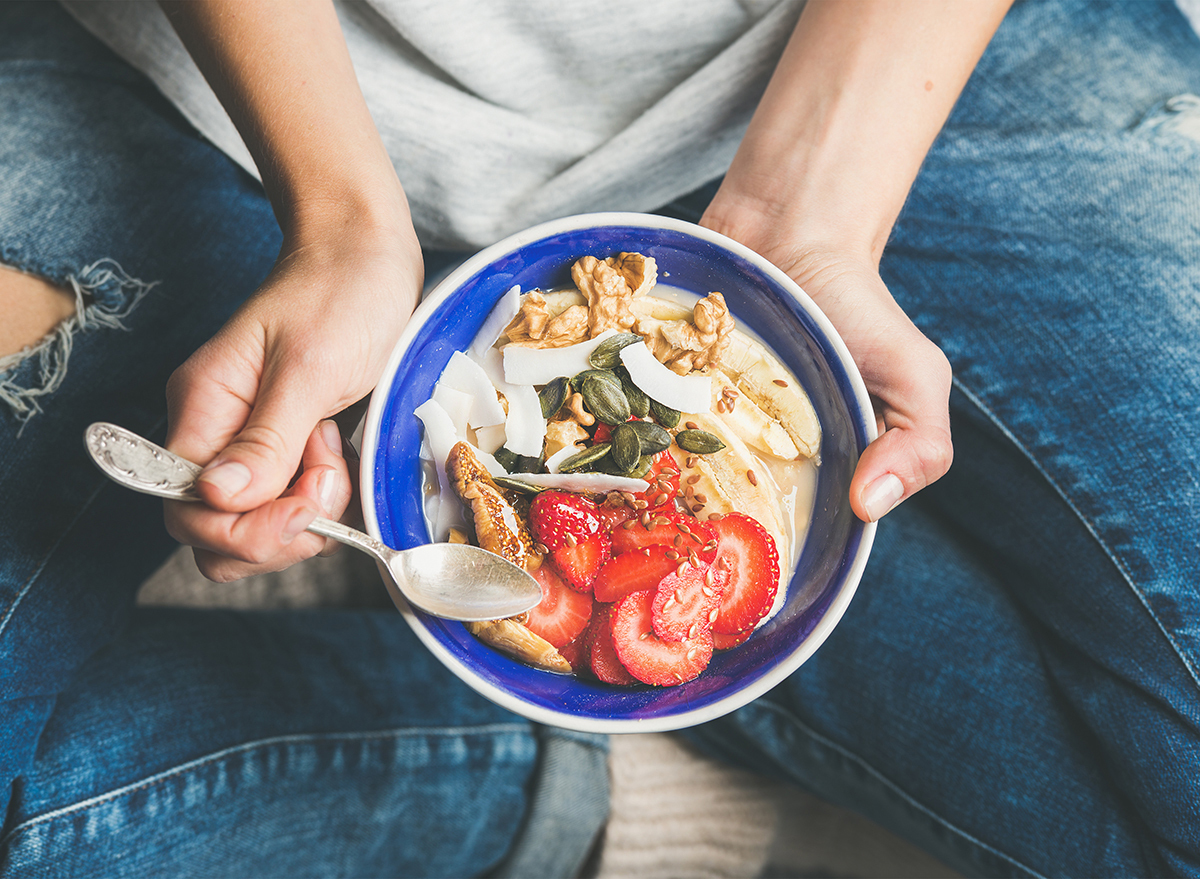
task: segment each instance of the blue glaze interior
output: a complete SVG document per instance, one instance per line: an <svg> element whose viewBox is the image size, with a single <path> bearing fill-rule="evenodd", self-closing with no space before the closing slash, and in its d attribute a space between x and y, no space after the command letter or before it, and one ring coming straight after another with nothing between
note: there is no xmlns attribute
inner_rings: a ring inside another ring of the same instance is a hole
<svg viewBox="0 0 1200 879"><path fill-rule="evenodd" d="M814 320L771 277L751 263L714 244L678 230L626 225L573 230L544 238L509 253L463 283L425 320L388 388L374 468L376 513L383 540L401 549L430 541L422 514L421 470L418 453L423 427L411 412L427 398L453 351L467 348L497 299L515 283L523 289L570 287L569 265L588 254L603 258L621 251L637 251L656 258L662 282L702 294L719 289L740 324L754 330L792 370L811 397L824 431L813 521L784 608L740 648L716 654L708 670L696 680L674 688L618 688L538 671L509 659L478 642L459 624L421 615L424 624L450 653L471 667L482 679L544 709L595 719L659 718L713 704L769 672L796 650L820 620L840 590L863 537L863 527L846 502L853 467L867 443L864 414L858 411L850 381Z"/></svg>

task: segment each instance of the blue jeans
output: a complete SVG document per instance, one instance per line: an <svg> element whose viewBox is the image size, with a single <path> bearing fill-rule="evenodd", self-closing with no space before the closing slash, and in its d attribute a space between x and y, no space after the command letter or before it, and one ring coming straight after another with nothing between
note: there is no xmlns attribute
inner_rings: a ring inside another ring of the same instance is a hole
<svg viewBox="0 0 1200 879"><path fill-rule="evenodd" d="M957 371L952 411L957 460L948 477L885 519L858 596L831 639L791 679L754 704L689 734L703 748L862 812L971 875L1200 875L1200 710L1197 669L1200 658L1200 469L1200 100L1177 97L1200 94L1200 43L1171 4L1020 3L1005 21L927 160L886 252L881 271L903 307L948 354ZM79 449L83 426L101 417L161 437L165 378L266 275L280 238L260 189L194 133L145 82L74 27L55 6L3 4L0 8L0 260L79 290L85 323L60 343L0 374L0 791L0 875L531 875L568 873L603 814L602 742L538 728L476 697L433 662L393 613L254 613L134 610L133 590L171 549L156 502L105 485ZM665 210L695 220L711 188Z"/></svg>

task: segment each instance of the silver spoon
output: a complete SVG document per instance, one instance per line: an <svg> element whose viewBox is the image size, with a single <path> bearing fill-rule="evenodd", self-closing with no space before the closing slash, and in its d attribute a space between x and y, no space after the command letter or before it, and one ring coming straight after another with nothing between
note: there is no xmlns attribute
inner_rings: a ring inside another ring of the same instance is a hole
<svg viewBox="0 0 1200 879"><path fill-rule="evenodd" d="M390 575L394 585L410 604L433 615L451 620L480 621L516 616L536 606L542 598L541 585L525 571L498 555L468 544L434 543L398 551L362 532L320 516L307 526L308 531L341 542L372 555ZM179 501L202 502L193 485L202 468L117 425L100 422L92 424L85 433L85 445L98 468L115 482L139 492Z"/></svg>

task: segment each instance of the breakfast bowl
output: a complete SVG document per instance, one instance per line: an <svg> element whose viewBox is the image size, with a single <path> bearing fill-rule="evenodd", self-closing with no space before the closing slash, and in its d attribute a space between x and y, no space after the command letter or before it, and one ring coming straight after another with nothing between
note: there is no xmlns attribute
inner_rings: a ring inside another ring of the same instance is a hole
<svg viewBox="0 0 1200 879"><path fill-rule="evenodd" d="M702 675L677 686L616 687L581 675L554 674L502 654L473 636L463 625L423 614L393 594L398 609L426 647L465 683L497 704L535 721L574 730L603 733L650 732L684 728L722 716L761 695L791 674L823 643L846 610L865 566L876 528L852 513L847 494L858 458L877 433L865 385L838 334L817 306L787 275L749 249L717 233L683 221L636 213L601 213L566 218L530 228L479 252L451 272L425 297L400 338L372 399L363 431L361 487L367 531L390 546L403 549L431 542L431 528L425 514L430 474L422 455L423 425L413 412L428 400L453 353L470 349L497 302L514 288L554 290L571 285L571 265L584 255L602 258L629 251L655 258L660 283L700 295L721 290L735 321L774 352L807 393L820 424L821 438L803 537L793 571L770 616L739 646L716 653Z"/></svg>

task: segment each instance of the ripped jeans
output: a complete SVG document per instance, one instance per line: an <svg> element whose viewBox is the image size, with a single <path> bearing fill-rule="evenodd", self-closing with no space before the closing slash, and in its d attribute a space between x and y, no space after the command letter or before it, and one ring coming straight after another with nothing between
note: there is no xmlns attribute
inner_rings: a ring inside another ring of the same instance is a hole
<svg viewBox="0 0 1200 879"><path fill-rule="evenodd" d="M897 300L953 362L956 461L948 476L885 519L859 593L831 638L797 674L755 703L688 735L711 752L862 812L970 875L1200 875L1200 232L1200 42L1170 3L1020 2L1005 21L926 161L880 267ZM80 435L91 420L113 420L154 438L164 434L163 386L172 369L214 332L271 267L280 236L260 188L193 131L147 83L75 27L54 4L0 4L0 260L79 292L80 321L0 375L0 803L0 875L567 875L603 816L603 742L544 731L474 696L442 669L390 612L235 613L134 609L136 587L172 549L157 502L108 486L82 455ZM695 220L711 187L664 210Z"/></svg>

